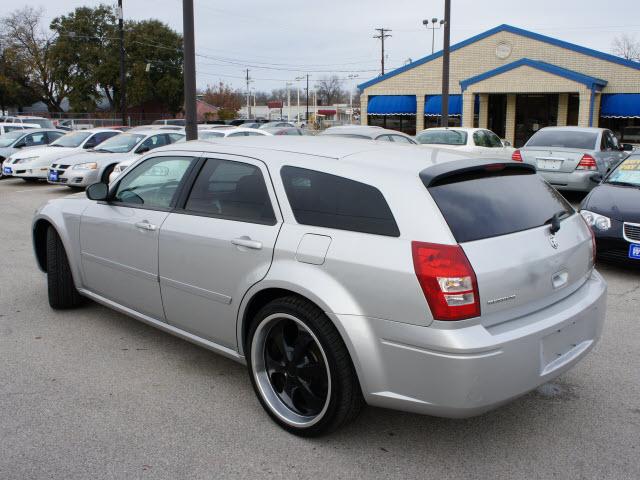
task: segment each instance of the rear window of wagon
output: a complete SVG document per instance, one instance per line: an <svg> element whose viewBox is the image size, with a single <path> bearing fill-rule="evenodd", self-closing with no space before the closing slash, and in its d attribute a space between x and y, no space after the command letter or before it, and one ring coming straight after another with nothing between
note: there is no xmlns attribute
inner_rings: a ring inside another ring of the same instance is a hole
<svg viewBox="0 0 640 480"><path fill-rule="evenodd" d="M445 183L429 186L428 190L435 201L448 224L457 242L462 243L509 234L542 226L558 212L574 213L573 208L555 189L535 173L520 173L510 172L505 174L483 175L471 175L455 178Z"/></svg>

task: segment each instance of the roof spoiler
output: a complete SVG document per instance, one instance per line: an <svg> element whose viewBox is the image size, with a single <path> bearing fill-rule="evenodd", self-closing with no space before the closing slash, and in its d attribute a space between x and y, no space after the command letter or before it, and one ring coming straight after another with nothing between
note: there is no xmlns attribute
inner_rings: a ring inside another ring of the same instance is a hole
<svg viewBox="0 0 640 480"><path fill-rule="evenodd" d="M486 177L525 174L535 174L536 170L535 166L525 163L502 159L476 159L470 159L456 160L442 163L426 168L420 172L419 177L427 188L439 185L478 178L482 178Z"/></svg>

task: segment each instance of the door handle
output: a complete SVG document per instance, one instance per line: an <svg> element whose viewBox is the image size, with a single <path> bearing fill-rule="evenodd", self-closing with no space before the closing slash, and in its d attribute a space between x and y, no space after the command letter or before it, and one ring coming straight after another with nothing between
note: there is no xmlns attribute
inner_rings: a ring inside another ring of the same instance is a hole
<svg viewBox="0 0 640 480"><path fill-rule="evenodd" d="M242 236L242 237L231 239L231 243L237 246L239 246L257 250L262 249L262 242L254 240L247 236Z"/></svg>
<svg viewBox="0 0 640 480"><path fill-rule="evenodd" d="M145 220L145 221L135 223L135 227L144 230L149 231L153 231L157 230L157 226L149 223L149 222Z"/></svg>

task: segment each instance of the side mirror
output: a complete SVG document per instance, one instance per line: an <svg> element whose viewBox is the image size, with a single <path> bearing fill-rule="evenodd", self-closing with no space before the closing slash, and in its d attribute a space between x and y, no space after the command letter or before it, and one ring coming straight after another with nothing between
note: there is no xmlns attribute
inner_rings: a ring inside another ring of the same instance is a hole
<svg viewBox="0 0 640 480"><path fill-rule="evenodd" d="M620 147L622 151L632 151L634 148L632 144L624 143Z"/></svg>
<svg viewBox="0 0 640 480"><path fill-rule="evenodd" d="M25 147L26 145L27 144L23 141L21 141L14 145L14 148L20 149Z"/></svg>
<svg viewBox="0 0 640 480"><path fill-rule="evenodd" d="M99 182L101 183L95 183L89 186L86 190L86 195L90 200L99 201L103 201L107 200L109 191L108 184Z"/></svg>
<svg viewBox="0 0 640 480"><path fill-rule="evenodd" d="M506 140L502 140L502 142L505 148L506 147L510 147L512 146L511 142Z"/></svg>
<svg viewBox="0 0 640 480"><path fill-rule="evenodd" d="M140 146L136 151L137 154L141 154L150 151L150 150L149 146Z"/></svg>
<svg viewBox="0 0 640 480"><path fill-rule="evenodd" d="M85 149L91 149L97 146L97 144L95 140L91 139L85 143L83 147Z"/></svg>
<svg viewBox="0 0 640 480"><path fill-rule="evenodd" d="M594 182L595 183L601 183L603 179L603 175L599 173L594 173L589 177L590 181Z"/></svg>

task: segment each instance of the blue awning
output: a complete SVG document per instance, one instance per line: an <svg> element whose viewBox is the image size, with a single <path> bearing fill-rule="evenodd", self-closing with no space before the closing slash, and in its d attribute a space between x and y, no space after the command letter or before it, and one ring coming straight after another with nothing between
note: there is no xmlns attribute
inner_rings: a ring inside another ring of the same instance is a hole
<svg viewBox="0 0 640 480"><path fill-rule="evenodd" d="M640 118L640 94L603 94L601 100L601 107L600 116L607 118Z"/></svg>
<svg viewBox="0 0 640 480"><path fill-rule="evenodd" d="M442 99L441 95L430 95L426 96L425 105L425 116L440 116L442 107ZM461 115L462 111L462 95L456 94L458 95L449 95L449 115L454 116Z"/></svg>
<svg viewBox="0 0 640 480"><path fill-rule="evenodd" d="M415 115L417 110L416 103L416 97L412 95L379 95L369 97L367 112L370 115Z"/></svg>

